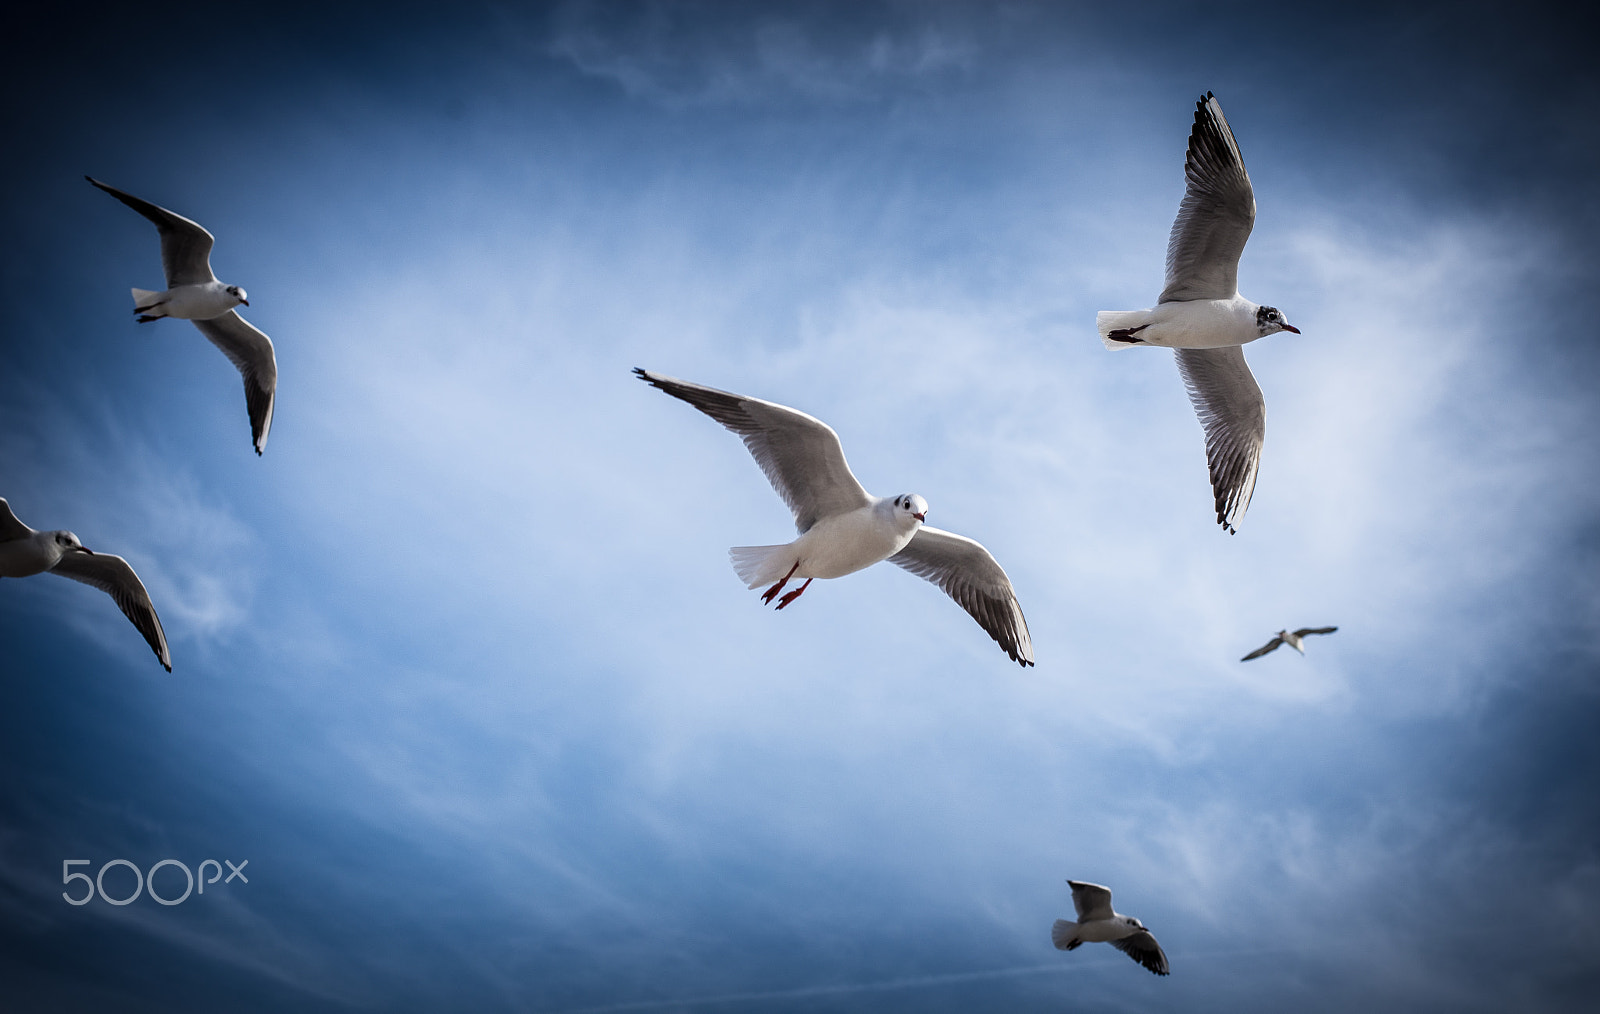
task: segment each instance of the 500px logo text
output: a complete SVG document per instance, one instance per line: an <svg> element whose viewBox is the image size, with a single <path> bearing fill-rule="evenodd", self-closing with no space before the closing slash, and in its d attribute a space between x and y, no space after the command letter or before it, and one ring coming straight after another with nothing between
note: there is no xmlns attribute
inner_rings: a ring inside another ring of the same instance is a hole
<svg viewBox="0 0 1600 1014"><path fill-rule="evenodd" d="M79 906L89 903L97 894L103 901L114 906L128 905L145 892L159 904L167 906L177 905L188 899L192 892L203 895L206 886L222 878L224 863L230 872L222 881L225 885L236 879L248 884L248 879L242 872L250 860L244 860L236 864L226 858L220 863L213 859L203 860L199 866L198 876L183 863L174 859L162 860L151 866L147 874L126 859L113 859L101 866L97 876L91 878L87 872L72 872L72 866L91 865L92 860L63 860L63 883L69 885L80 879L86 884L83 896L74 898L70 891L63 891L62 896L70 905ZM108 870L123 866L131 870L136 879L133 891L125 897L117 898L107 894L104 882ZM157 872L169 866L176 869L165 878L169 895L176 886L171 880L180 870L187 881L182 894L175 897L165 896L157 892L155 880ZM208 867L215 871L210 878L206 878Z"/></svg>

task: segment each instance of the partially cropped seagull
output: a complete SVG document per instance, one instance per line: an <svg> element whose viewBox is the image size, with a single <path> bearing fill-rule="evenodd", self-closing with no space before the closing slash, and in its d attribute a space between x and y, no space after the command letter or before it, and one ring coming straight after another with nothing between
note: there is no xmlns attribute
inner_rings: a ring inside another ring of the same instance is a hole
<svg viewBox="0 0 1600 1014"><path fill-rule="evenodd" d="M924 525L928 503L916 493L883 498L868 494L848 468L837 433L821 421L795 409L635 369L638 378L694 406L740 436L781 498L794 514L800 537L789 544L731 548L730 557L738 575L752 589L771 583L761 599L769 604L790 579L805 578L805 584L781 597L777 609L784 608L803 593L814 578L838 578L886 559L938 585L967 610L1013 660L1026 667L1035 663L1028 628L1009 579L990 553L974 540Z"/></svg>
<svg viewBox="0 0 1600 1014"><path fill-rule="evenodd" d="M1085 942L1107 942L1155 974L1165 976L1170 972L1167 958L1157 941L1138 919L1113 912L1110 889L1090 883L1069 880L1078 921L1056 920L1052 927L1052 942L1057 949L1071 951Z"/></svg>
<svg viewBox="0 0 1600 1014"><path fill-rule="evenodd" d="M234 365L242 374L255 451L260 456L267 440L272 421L277 374L274 350L269 338L238 315L235 306L249 305L245 289L219 281L210 269L209 256L215 239L207 230L191 220L86 176L87 180L153 222L159 231L167 291L156 291L133 288L134 310L141 324L165 317L189 319Z"/></svg>
<svg viewBox="0 0 1600 1014"><path fill-rule="evenodd" d="M1249 661L1269 653L1286 644L1304 655L1303 638L1309 635L1331 634L1337 630L1336 625L1316 628L1301 628L1293 632L1281 629L1276 636L1266 644L1243 657L1240 661Z"/></svg>
<svg viewBox="0 0 1600 1014"><path fill-rule="evenodd" d="M93 552L82 545L77 536L69 531L36 531L17 519L4 498L0 498L0 578L18 578L48 572L88 584L109 594L121 610L145 638L165 669L171 673L171 659L163 629L145 587L128 563L121 557Z"/></svg>
<svg viewBox="0 0 1600 1014"><path fill-rule="evenodd" d="M1148 344L1174 348L1178 365L1205 433L1209 470L1218 522L1231 534L1248 507L1256 480L1265 427L1265 401L1243 357L1242 345L1280 331L1298 332L1276 307L1259 305L1238 294L1237 263L1253 227L1256 211L1252 185L1233 134L1215 97L1209 91L1198 103L1186 157L1186 192L1168 240L1165 287L1155 308L1131 311L1100 311L1096 325L1105 345L1113 350Z"/></svg>

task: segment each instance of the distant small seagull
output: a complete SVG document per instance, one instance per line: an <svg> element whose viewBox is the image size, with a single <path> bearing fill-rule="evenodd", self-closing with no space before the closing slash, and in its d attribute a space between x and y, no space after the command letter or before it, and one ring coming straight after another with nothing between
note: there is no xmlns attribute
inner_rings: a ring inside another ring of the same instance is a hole
<svg viewBox="0 0 1600 1014"><path fill-rule="evenodd" d="M1132 311L1100 311L1096 325L1107 348L1121 349L1140 344L1173 347L1189 396L1203 426L1218 522L1231 534L1249 506L1256 478L1265 429L1265 401L1243 357L1242 345L1280 331L1299 333L1276 308L1253 303L1237 293L1237 265L1257 215L1252 186L1233 134L1216 99L1209 91L1198 103L1186 157L1186 192L1170 234L1166 258L1166 282L1156 308Z"/></svg>
<svg viewBox="0 0 1600 1014"><path fill-rule="evenodd" d="M260 456L271 428L277 377L274 349L269 338L238 315L234 307L249 304L244 289L217 281L208 260L215 239L206 229L186 218L86 176L89 183L106 192L156 224L161 240L162 258L168 289L160 292L133 288L134 310L141 324L165 317L188 319L236 366L243 378L255 449Z"/></svg>
<svg viewBox="0 0 1600 1014"><path fill-rule="evenodd" d="M781 597L777 609L784 608L803 593L814 578L838 578L886 559L938 585L968 611L1012 659L1025 667L1035 663L1028 628L1008 577L987 550L974 540L924 525L928 503L916 493L883 498L869 495L849 470L837 434L823 422L795 409L635 369L640 379L694 406L740 436L764 473L794 514L800 537L790 544L732 548L729 553L735 570L751 589L771 583L761 599L768 604L791 578L805 578L805 584Z"/></svg>
<svg viewBox="0 0 1600 1014"><path fill-rule="evenodd" d="M1286 644L1304 655L1303 638L1309 635L1331 634L1337 630L1336 626L1314 628L1301 628L1291 633L1287 630L1280 630L1276 636L1266 644L1243 657L1240 661L1249 661L1274 651L1279 647Z"/></svg>
<svg viewBox="0 0 1600 1014"><path fill-rule="evenodd" d="M1052 942L1057 949L1071 951L1085 942L1107 942L1155 974L1165 976L1170 971L1167 957L1153 936L1138 919L1113 912L1111 901L1111 891L1104 886L1069 880L1078 921L1056 920L1052 927Z"/></svg>
<svg viewBox="0 0 1600 1014"><path fill-rule="evenodd" d="M15 517L5 499L0 497L0 578L18 578L48 572L88 584L109 594L121 610L145 638L165 669L171 673L171 659L163 629L146 589L129 564L119 556L95 553L83 546L76 535L69 531L35 531Z"/></svg>

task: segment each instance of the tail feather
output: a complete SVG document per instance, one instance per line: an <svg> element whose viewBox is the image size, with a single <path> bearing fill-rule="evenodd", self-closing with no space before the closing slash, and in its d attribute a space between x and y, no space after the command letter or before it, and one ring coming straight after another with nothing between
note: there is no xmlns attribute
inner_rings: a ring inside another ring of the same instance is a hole
<svg viewBox="0 0 1600 1014"><path fill-rule="evenodd" d="M751 589L759 588L774 583L785 576L793 562L784 551L790 549L789 545L770 545L734 547L729 550L730 561L739 577Z"/></svg>
<svg viewBox="0 0 1600 1014"><path fill-rule="evenodd" d="M1120 341L1113 334L1126 338L1133 338L1138 330L1150 323L1150 310L1137 310L1135 311L1098 311L1096 318L1097 329L1107 349L1118 350L1129 348L1142 343L1138 340Z"/></svg>
<svg viewBox="0 0 1600 1014"><path fill-rule="evenodd" d="M1077 926L1076 922L1065 920L1056 920L1052 927L1051 936L1053 945L1058 949L1071 951L1081 945L1082 940L1076 938L1075 933Z"/></svg>
<svg viewBox="0 0 1600 1014"><path fill-rule="evenodd" d="M132 290L135 311L143 312L152 309L160 302L159 298L163 293L159 291L147 290L135 287Z"/></svg>

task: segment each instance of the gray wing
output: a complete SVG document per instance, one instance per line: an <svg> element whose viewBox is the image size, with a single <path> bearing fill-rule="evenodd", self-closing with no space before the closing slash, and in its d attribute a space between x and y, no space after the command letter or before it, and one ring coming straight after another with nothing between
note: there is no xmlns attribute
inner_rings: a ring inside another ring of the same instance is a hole
<svg viewBox="0 0 1600 1014"><path fill-rule="evenodd" d="M1174 349L1175 357L1191 401L1205 432L1208 466L1218 523L1231 533L1248 508L1256 480L1265 430L1265 400L1247 365L1241 345L1205 349Z"/></svg>
<svg viewBox="0 0 1600 1014"><path fill-rule="evenodd" d="M1275 637L1266 644L1243 657L1240 661L1249 661L1274 651L1284 643L1283 639L1279 637Z"/></svg>
<svg viewBox="0 0 1600 1014"><path fill-rule="evenodd" d="M1301 637L1312 635L1331 634L1339 629L1335 626L1327 626L1329 627L1309 628L1302 628L1294 632L1296 637Z"/></svg>
<svg viewBox="0 0 1600 1014"><path fill-rule="evenodd" d="M90 585L109 594L124 614L142 634L166 670L171 673L171 658L164 632L152 602L144 586L131 567L123 558L113 555L69 550L50 572Z"/></svg>
<svg viewBox="0 0 1600 1014"><path fill-rule="evenodd" d="M155 224L160 236L164 271L168 289L181 285L200 284L216 280L209 264L209 257L215 238L200 225L182 216L85 176L91 184L111 195Z"/></svg>
<svg viewBox="0 0 1600 1014"><path fill-rule="evenodd" d="M1072 889L1073 899L1079 922L1112 918L1114 914L1112 906L1110 889L1103 886L1090 883L1068 880L1069 885Z"/></svg>
<svg viewBox="0 0 1600 1014"><path fill-rule="evenodd" d="M793 512L798 532L805 533L821 518L869 506L873 500L855 478L847 465L837 433L818 419L788 407L699 385L635 368L634 373L645 382L692 405L740 436L775 490Z"/></svg>
<svg viewBox="0 0 1600 1014"><path fill-rule="evenodd" d="M889 558L891 562L939 586L969 613L997 642L1010 658L1025 667L1035 663L1026 621L1007 575L991 554L979 542L923 524L904 548Z"/></svg>
<svg viewBox="0 0 1600 1014"><path fill-rule="evenodd" d="M232 362L242 375L256 453L260 456L266 443L272 422L277 374L273 345L268 337L239 316L234 309L218 317L191 321Z"/></svg>
<svg viewBox="0 0 1600 1014"><path fill-rule="evenodd" d="M1166 264L1166 281L1159 302L1231 298L1237 294L1237 265L1255 221L1256 206L1251 183L1234 136L1217 101L1209 91L1198 103L1186 155L1186 191L1169 237Z"/></svg>
<svg viewBox="0 0 1600 1014"><path fill-rule="evenodd" d="M15 517L4 498L0 498L0 541L9 541L14 539L25 538L35 531Z"/></svg>
<svg viewBox="0 0 1600 1014"><path fill-rule="evenodd" d="M1132 935L1118 940L1110 941L1111 945L1127 955L1154 974L1164 976L1170 973L1168 960L1155 938L1146 930L1142 930Z"/></svg>

